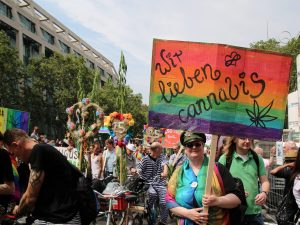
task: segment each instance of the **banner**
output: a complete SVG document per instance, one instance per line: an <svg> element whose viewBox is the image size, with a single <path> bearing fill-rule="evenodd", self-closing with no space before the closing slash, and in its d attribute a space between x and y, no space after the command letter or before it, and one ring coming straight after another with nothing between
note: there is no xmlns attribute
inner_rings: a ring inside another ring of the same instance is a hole
<svg viewBox="0 0 300 225"><path fill-rule="evenodd" d="M165 136L163 140L163 147L166 148L173 148L180 143L180 136L182 131L180 130L166 129L165 134Z"/></svg>
<svg viewBox="0 0 300 225"><path fill-rule="evenodd" d="M153 49L149 112L149 126L183 130L200 131L206 133L222 135L228 135L266 140L277 140L281 138L284 122L292 57L282 54L217 44L211 44L176 41L154 40Z"/></svg>
<svg viewBox="0 0 300 225"><path fill-rule="evenodd" d="M78 168L79 168L79 156L78 152L76 148L73 148L73 149L69 151L67 148L68 147L54 147L65 156L69 162Z"/></svg>
<svg viewBox="0 0 300 225"><path fill-rule="evenodd" d="M4 108L0 107L0 132L3 134L4 133L6 129L7 119L7 108Z"/></svg>
<svg viewBox="0 0 300 225"><path fill-rule="evenodd" d="M4 133L6 129L17 128L19 128L27 132L28 134L29 130L29 114L30 113L17 110L5 108L1 108L0 106L0 132Z"/></svg>

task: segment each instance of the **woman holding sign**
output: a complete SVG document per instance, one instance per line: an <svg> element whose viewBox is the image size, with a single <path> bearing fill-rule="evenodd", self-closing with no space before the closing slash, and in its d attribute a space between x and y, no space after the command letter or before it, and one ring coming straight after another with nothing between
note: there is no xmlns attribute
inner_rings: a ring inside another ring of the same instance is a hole
<svg viewBox="0 0 300 225"><path fill-rule="evenodd" d="M230 225L228 210L224 209L234 208L242 202L239 197L241 194L237 188L236 190L235 182L227 169L220 164L216 164L214 168L212 182L212 191L211 195L204 195L208 164L208 158L204 153L204 145L206 141L206 136L202 133L194 133L186 131L182 133L180 137L180 142L185 148L185 152L188 159L184 164L176 169L169 182L166 196L167 206L175 215L179 216L179 224L185 225L202 224L202 223L211 224ZM208 214L203 212L203 206L209 207Z"/></svg>

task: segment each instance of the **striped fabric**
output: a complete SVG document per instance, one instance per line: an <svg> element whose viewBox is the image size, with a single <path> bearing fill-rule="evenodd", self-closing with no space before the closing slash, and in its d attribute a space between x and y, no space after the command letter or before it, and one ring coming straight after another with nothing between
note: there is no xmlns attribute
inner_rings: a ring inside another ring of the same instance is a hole
<svg viewBox="0 0 300 225"><path fill-rule="evenodd" d="M163 167L167 162L164 155L160 155L155 161L148 155L147 156L142 159L142 160L138 165L138 169L140 172L141 177L147 181L148 182L156 185L160 185L165 186L166 184L166 180L160 177L160 176L163 171Z"/></svg>

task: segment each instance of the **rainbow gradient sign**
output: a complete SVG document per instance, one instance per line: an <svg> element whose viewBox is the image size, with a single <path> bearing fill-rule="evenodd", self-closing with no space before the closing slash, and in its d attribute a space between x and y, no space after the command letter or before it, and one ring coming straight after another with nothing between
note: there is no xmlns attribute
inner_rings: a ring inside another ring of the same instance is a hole
<svg viewBox="0 0 300 225"><path fill-rule="evenodd" d="M149 126L174 129L197 131L213 134L253 138L263 140L277 140L281 138L285 117L286 106L292 58L288 55L218 44L212 44L176 41L159 40L155 39L153 45L149 114Z"/></svg>

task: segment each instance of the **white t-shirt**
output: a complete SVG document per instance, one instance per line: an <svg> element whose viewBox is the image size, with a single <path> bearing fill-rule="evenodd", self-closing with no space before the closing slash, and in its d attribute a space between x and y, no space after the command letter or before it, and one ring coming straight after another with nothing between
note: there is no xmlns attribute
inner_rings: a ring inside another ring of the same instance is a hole
<svg viewBox="0 0 300 225"><path fill-rule="evenodd" d="M299 173L295 179L293 188L293 192L296 202L298 206L299 209L300 207L300 176Z"/></svg>
<svg viewBox="0 0 300 225"><path fill-rule="evenodd" d="M91 157L91 166L92 174L92 178L95 179L99 178L99 173L101 168L100 167L100 161L101 155L99 154L100 155L96 155L92 154Z"/></svg>

